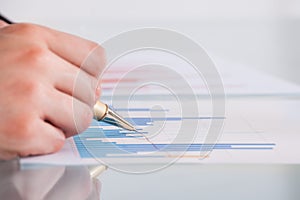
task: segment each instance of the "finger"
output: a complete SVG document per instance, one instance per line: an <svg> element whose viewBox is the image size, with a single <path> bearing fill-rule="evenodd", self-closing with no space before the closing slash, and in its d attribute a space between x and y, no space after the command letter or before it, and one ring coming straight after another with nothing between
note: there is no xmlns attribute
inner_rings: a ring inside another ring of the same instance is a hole
<svg viewBox="0 0 300 200"><path fill-rule="evenodd" d="M0 28L2 28L9 25L9 24L2 20L0 20Z"/></svg>
<svg viewBox="0 0 300 200"><path fill-rule="evenodd" d="M54 87L60 91L76 98L92 107L95 103L95 102L99 97L99 91L97 89L97 79L94 77L81 70L72 64L67 62L67 61L60 58L54 54L50 54L47 65L51 68L49 72L51 74L54 86Z"/></svg>
<svg viewBox="0 0 300 200"><path fill-rule="evenodd" d="M48 45L51 50L59 56L67 60L77 66L82 68L85 71L93 76L98 77L104 68L105 64L105 56L104 49L96 43L76 36L61 32L55 30L51 30L51 35L48 39Z"/></svg>
<svg viewBox="0 0 300 200"><path fill-rule="evenodd" d="M93 107L99 97L98 95L99 95L97 88L97 80L93 77L89 75L85 72L81 70L80 70L75 78L75 79L68 81L63 81L67 79L63 79L69 75L65 75L61 74L62 77L58 80L58 88L64 91L68 94L73 96L79 100L87 104L91 107ZM73 87L70 87L72 86L68 84L73 83Z"/></svg>
<svg viewBox="0 0 300 200"><path fill-rule="evenodd" d="M44 119L63 131L67 138L85 130L90 125L93 115L92 109L86 104L71 96L56 90L51 92L49 96L47 104L45 108Z"/></svg>
<svg viewBox="0 0 300 200"><path fill-rule="evenodd" d="M23 142L27 142L21 148L19 152L18 151L19 156L25 156L34 155L47 154L55 152L61 149L64 144L65 138L65 136L61 130L46 122L45 122L41 119L37 120L35 124L33 124L34 127L31 134L32 136L25 141Z"/></svg>

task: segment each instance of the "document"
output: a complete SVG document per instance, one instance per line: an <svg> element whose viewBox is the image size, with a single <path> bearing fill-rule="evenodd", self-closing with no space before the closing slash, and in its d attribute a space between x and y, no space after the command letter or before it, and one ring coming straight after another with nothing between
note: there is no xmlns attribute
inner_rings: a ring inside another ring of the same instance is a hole
<svg viewBox="0 0 300 200"><path fill-rule="evenodd" d="M204 77L196 72L191 64L181 58L165 52L154 51L148 50L149 51L135 52L125 56L111 64L105 72L102 78L102 95L104 99L109 98L113 95L121 95L128 96L128 90L137 86L141 86L147 82L153 82L160 79L168 83L169 86L175 85L179 88L176 91L177 94L190 94L184 86L184 80L178 80L177 72L190 85L194 93L202 97L210 95L207 86L206 79L213 79L216 77ZM263 96L276 97L280 96L291 97L300 96L300 87L297 85L270 75L265 72L259 71L256 69L217 57L213 57L212 60L215 64L223 83L225 93L227 97ZM134 94L137 96L154 95L169 95L164 87L155 87L155 85L148 84ZM151 64L155 66L159 63L159 68L151 67Z"/></svg>
<svg viewBox="0 0 300 200"><path fill-rule="evenodd" d="M116 63L104 73L102 81L103 93L102 100L107 103L134 125L139 132L126 131L102 122L93 121L88 129L82 133L67 140L63 148L58 152L50 155L36 156L21 159L21 164L52 164L56 165L99 164L109 164L183 163L300 163L299 151L300 153L300 128L299 124L300 114L300 87L273 77L242 67L219 65L218 69L223 80L226 98L224 116L214 116L212 102L204 80L189 71L185 63L167 55L161 56L154 54L129 56ZM177 69L188 80L193 92L192 98L181 85L180 81L170 73L158 73L157 68L139 68L133 66L140 66L140 62L150 61L155 58L161 58L159 62ZM219 122L223 125L213 143L208 144L206 139L209 135L213 122ZM170 84L166 86L150 81L164 79L164 84ZM179 89L175 92L168 90L175 86ZM207 145L211 148L207 151Z"/></svg>
<svg viewBox="0 0 300 200"><path fill-rule="evenodd" d="M22 163L66 164L77 164L122 163L126 164L131 163L156 163L164 162L171 157L180 163L300 163L300 158L298 155L300 151L299 138L300 125L298 125L300 109L300 102L293 100L281 100L271 101L266 99L264 100L254 100L250 101L230 100L227 104L227 112L224 127L211 152L204 158L199 156L203 139L201 136L206 132L212 120L221 120L219 119L213 119L204 115L198 117L184 118L170 115L164 118L154 117L149 117L149 112L162 112L162 110L151 110L141 106L143 102L138 105L129 109L136 127L144 134L128 132L112 126L94 121L86 131L79 135L68 139L62 150L54 154L32 157L21 159ZM185 143L176 143L174 138L178 135L182 121L190 121L198 122L202 125L197 131L194 139ZM143 134L147 136L148 140L144 138ZM158 135L152 135L151 131ZM125 108L119 108L119 111ZM157 129L162 127L162 130Z"/></svg>

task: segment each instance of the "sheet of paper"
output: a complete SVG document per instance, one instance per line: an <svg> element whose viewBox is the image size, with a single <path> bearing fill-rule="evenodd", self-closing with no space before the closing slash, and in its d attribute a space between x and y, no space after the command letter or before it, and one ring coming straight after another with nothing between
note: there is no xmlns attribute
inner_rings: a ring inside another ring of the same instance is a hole
<svg viewBox="0 0 300 200"><path fill-rule="evenodd" d="M170 86L175 85L179 88L176 91L177 94L190 94L185 89L183 80L179 80L175 73L173 74L167 72L176 72L180 74L191 87L194 93L201 96L208 96L209 92L204 79L212 79L212 77L203 77L197 73L190 64L181 58L165 52L146 50L139 52L139 51L125 56L112 63L104 73L102 80L103 85L102 90L102 94L104 99L113 95L121 95L128 96L128 90L137 86L142 86L146 81L150 82L159 79L167 81ZM225 92L227 97L264 96L285 96L300 97L300 87L297 85L280 79L248 67L215 57L211 58L216 65L216 66L224 85ZM150 95L169 95L166 92L166 88L158 87L148 84L143 87L143 89L138 91L135 95L145 96ZM141 66L152 64L154 65L158 63L163 66L167 66L165 70L158 68L142 68Z"/></svg>
<svg viewBox="0 0 300 200"><path fill-rule="evenodd" d="M163 162L171 157L178 158L176 162L189 163L300 163L300 158L298 155L300 151L300 147L299 143L300 137L299 133L300 127L298 124L300 117L300 102L296 100L284 100L280 99L273 101L266 99L261 100L229 100L227 103L227 110L224 129L212 152L204 159L200 157L200 149L203 139L200 134L206 131L211 121L220 119L212 119L207 116L203 115L197 118L183 119L172 114L167 116L162 130L158 131L158 134L150 136L152 129L157 126L161 127L161 119L153 117L149 119L149 108L141 107L144 103L136 104L136 107L131 107L129 112L133 120L146 136L148 135L150 142L143 138L141 135L129 132L101 123L93 122L89 129L79 136L68 139L64 147L60 152L50 155L26 158L21 160L24 163L70 164L127 163L156 163ZM202 125L188 149L183 144L174 142L174 138L177 134L183 120L197 121ZM158 109L151 112L160 112Z"/></svg>
<svg viewBox="0 0 300 200"><path fill-rule="evenodd" d="M204 80L190 71L186 63L168 55L159 56L154 52L148 54L129 56L120 61L115 62L111 68L104 73L102 82L103 92L102 100L113 106L115 110L136 126L141 133L130 132L99 122L93 121L90 127L83 133L67 140L62 150L57 153L49 155L32 157L21 159L21 163L28 164L34 163L55 164L111 164L180 162L185 163L300 163L299 151L300 129L299 123L300 115L300 87L281 80L246 68L223 65L218 66L224 85L227 97L226 102L226 113L222 116L212 117L212 108L210 99L205 97L210 95ZM143 68L135 68L147 60L152 64L156 58L160 58L158 62L175 67L167 70L175 70L188 80L189 84L197 98L197 112L192 112L183 116L182 104L193 106L194 102L179 81L169 73L159 73L155 67L148 71ZM215 120L225 122L222 133L214 145L211 153L205 155L201 154L210 125ZM152 80L159 80L163 79L171 88L175 85L177 89L175 94L170 92L169 88L159 84L153 84ZM192 124L189 128L181 129L184 124ZM186 97L183 101L177 99L178 95Z"/></svg>

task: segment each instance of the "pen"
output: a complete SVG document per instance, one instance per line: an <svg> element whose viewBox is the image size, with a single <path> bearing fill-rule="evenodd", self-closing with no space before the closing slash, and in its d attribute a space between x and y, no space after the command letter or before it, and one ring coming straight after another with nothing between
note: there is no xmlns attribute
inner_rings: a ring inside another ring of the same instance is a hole
<svg viewBox="0 0 300 200"><path fill-rule="evenodd" d="M120 127L124 129L132 131L136 131L136 130L133 125L132 125L125 120L119 115L114 111L109 108L108 105L105 104L99 101L97 101L93 108L94 114L94 119L96 119L98 121L103 121L112 125Z"/></svg>
<svg viewBox="0 0 300 200"><path fill-rule="evenodd" d="M132 131L136 131L136 130L133 125L132 125L129 123L119 115L108 107L109 106L99 101L97 101L93 108L94 118L95 119L98 121L103 121L112 125L123 128L124 129ZM14 23L0 14L0 20L2 20L9 24L13 24Z"/></svg>
<svg viewBox="0 0 300 200"><path fill-rule="evenodd" d="M0 20L2 20L9 24L12 24L13 22L9 20L5 17L0 14Z"/></svg>

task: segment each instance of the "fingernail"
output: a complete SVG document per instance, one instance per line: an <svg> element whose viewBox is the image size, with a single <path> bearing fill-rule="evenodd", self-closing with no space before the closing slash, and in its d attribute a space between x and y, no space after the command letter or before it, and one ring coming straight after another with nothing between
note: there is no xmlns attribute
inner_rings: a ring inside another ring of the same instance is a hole
<svg viewBox="0 0 300 200"><path fill-rule="evenodd" d="M95 92L96 98L95 100L98 100L100 96L101 92L101 87L102 86L98 85Z"/></svg>

